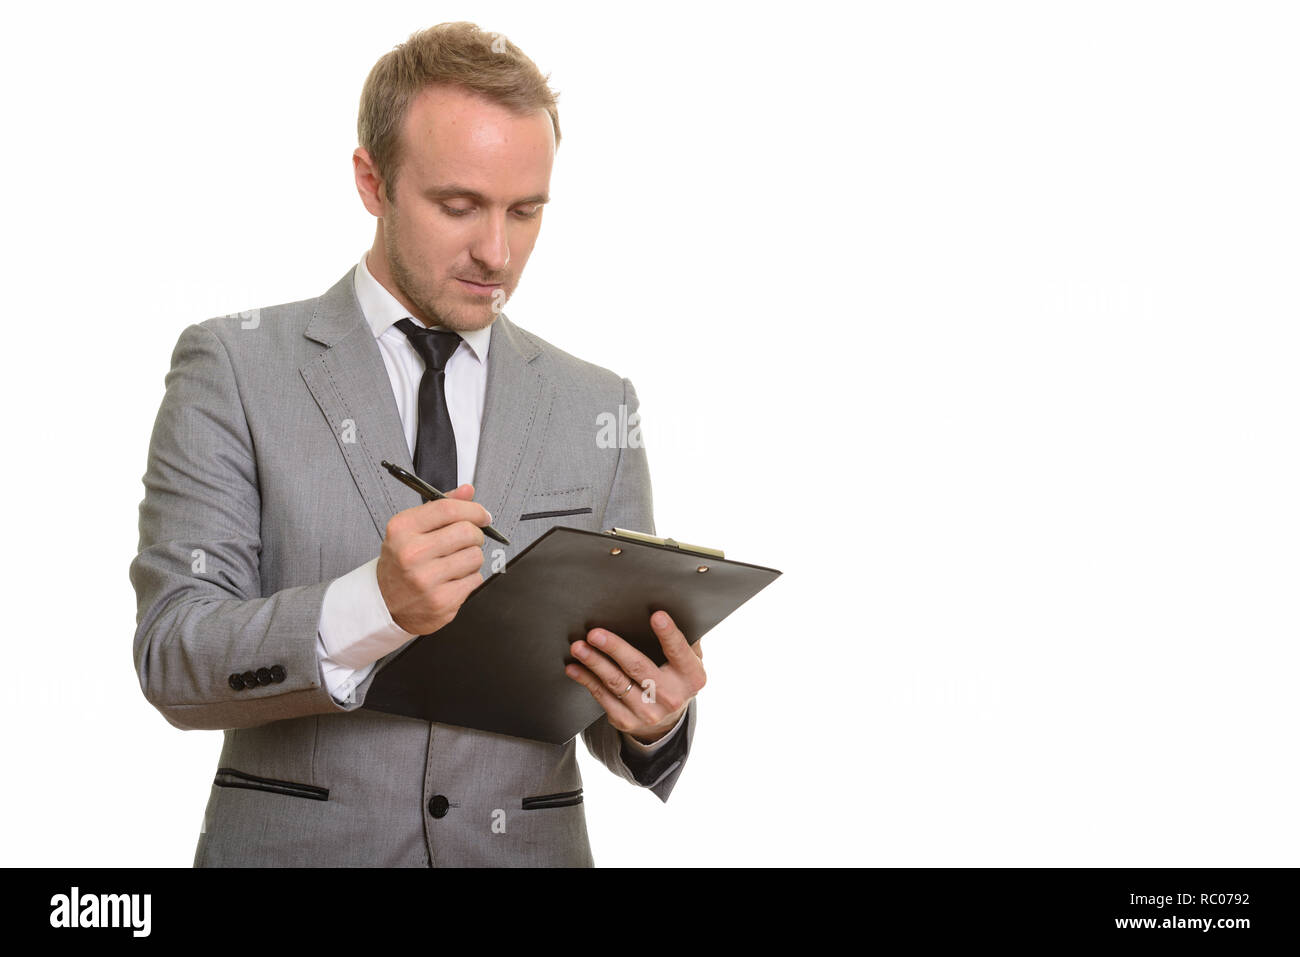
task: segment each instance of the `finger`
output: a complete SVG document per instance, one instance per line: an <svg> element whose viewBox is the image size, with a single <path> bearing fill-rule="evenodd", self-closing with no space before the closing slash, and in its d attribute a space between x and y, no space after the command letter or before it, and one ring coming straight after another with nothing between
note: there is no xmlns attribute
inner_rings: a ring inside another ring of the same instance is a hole
<svg viewBox="0 0 1300 957"><path fill-rule="evenodd" d="M640 678L624 671L609 658L583 641L576 641L571 646L571 651L587 669L594 673L604 686L632 712L637 716L641 724L653 723L661 718L665 709L656 705L658 691L647 701L640 692L646 688L658 688L659 672L656 668L654 675Z"/></svg>
<svg viewBox="0 0 1300 957"><path fill-rule="evenodd" d="M442 557L431 561L424 572L429 582L453 581L472 576L480 571L484 558L482 549L477 547L467 547Z"/></svg>
<svg viewBox="0 0 1300 957"><path fill-rule="evenodd" d="M453 608L458 610L467 598L483 581L481 574L477 572L473 572L463 577L442 582L435 586L429 596L443 608Z"/></svg>
<svg viewBox="0 0 1300 957"><path fill-rule="evenodd" d="M466 483L451 492L446 493L447 498L452 498L463 501L472 502L475 492L475 488L471 483ZM483 505L483 520L471 519L475 524L482 525L491 524L492 518L491 514Z"/></svg>
<svg viewBox="0 0 1300 957"><path fill-rule="evenodd" d="M651 617L651 625L669 662L684 674L693 674L698 670L703 653L692 648L682 632L677 627L666 611L658 610Z"/></svg>
<svg viewBox="0 0 1300 957"><path fill-rule="evenodd" d="M659 680L661 676L660 668L632 645L617 635L605 629L595 628L588 631L587 642L597 650L610 658L617 667L629 677L639 683L647 679Z"/></svg>
<svg viewBox="0 0 1300 957"><path fill-rule="evenodd" d="M612 726L621 731L639 727L645 724L622 701L615 697L594 673L580 664L570 662L565 668L566 675L587 689L605 711Z"/></svg>
<svg viewBox="0 0 1300 957"><path fill-rule="evenodd" d="M434 555L450 555L462 549L481 548L486 542L486 535L478 525L467 521L458 521L434 530L420 537L420 542ZM482 556L480 551L480 561Z"/></svg>
<svg viewBox="0 0 1300 957"><path fill-rule="evenodd" d="M466 497L450 497L432 500L399 512L393 519L405 534L424 534L455 522L466 521L481 527L491 523L492 517L484 506ZM453 495L465 496L472 487L467 485L457 489Z"/></svg>
<svg viewBox="0 0 1300 957"><path fill-rule="evenodd" d="M420 519L423 526L420 531L430 530L459 521L467 521L480 526L492 523L492 517L486 508L481 504L468 499L456 498L446 498L427 502L416 508L424 511Z"/></svg>
<svg viewBox="0 0 1300 957"><path fill-rule="evenodd" d="M479 564L483 559L481 547L485 542L485 534L478 526L465 521L461 521L418 535L402 539L399 544L398 551L399 558L411 567L435 564L458 555L462 550L477 550ZM468 556L460 556L467 561Z"/></svg>

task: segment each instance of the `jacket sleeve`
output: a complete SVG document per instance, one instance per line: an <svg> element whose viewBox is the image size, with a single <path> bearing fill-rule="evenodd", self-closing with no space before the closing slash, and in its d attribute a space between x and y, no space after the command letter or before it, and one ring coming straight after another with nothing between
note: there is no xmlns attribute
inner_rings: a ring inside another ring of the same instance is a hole
<svg viewBox="0 0 1300 957"><path fill-rule="evenodd" d="M144 695L172 725L184 729L224 729L248 727L280 719L351 710L334 702L324 685L317 654L317 629L328 581L262 594L260 566L260 497L254 448L229 355L217 333L207 323L186 328L177 341L152 435L139 514L139 550L129 569L137 600L137 625L133 646L135 668Z"/></svg>
<svg viewBox="0 0 1300 957"><path fill-rule="evenodd" d="M686 719L669 742L649 756L641 756L624 747L622 734L603 716L582 732L582 737L589 751L614 773L636 785L648 788L663 801L667 800L686 762L695 730L697 701L692 700L688 707ZM652 491L647 458L643 444L620 443L618 464L602 521L602 528L620 527L655 534ZM638 398L630 380L622 379L629 424L633 414L639 412Z"/></svg>

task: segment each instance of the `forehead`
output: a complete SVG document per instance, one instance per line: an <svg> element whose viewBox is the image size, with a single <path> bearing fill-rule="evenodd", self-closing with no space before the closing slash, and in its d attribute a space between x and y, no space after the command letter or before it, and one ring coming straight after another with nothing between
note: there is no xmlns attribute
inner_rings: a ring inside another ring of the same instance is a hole
<svg viewBox="0 0 1300 957"><path fill-rule="evenodd" d="M455 183L479 189L491 197L498 191L546 190L555 151L554 130L549 116L543 108L523 116L468 90L440 85L423 90L412 102L403 125L404 152L402 180L410 175L410 185L418 187Z"/></svg>

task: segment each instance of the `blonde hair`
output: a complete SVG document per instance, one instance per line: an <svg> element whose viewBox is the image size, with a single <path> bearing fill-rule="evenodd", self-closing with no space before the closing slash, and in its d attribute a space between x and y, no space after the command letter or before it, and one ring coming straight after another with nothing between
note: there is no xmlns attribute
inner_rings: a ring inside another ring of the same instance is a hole
<svg viewBox="0 0 1300 957"><path fill-rule="evenodd" d="M382 182L386 183L389 202L393 202L397 173L403 159L402 126L411 101L424 90L437 85L457 86L479 94L522 115L544 108L551 118L557 148L561 138L555 92L548 87L549 75L543 76L532 60L502 34L486 32L471 22L446 22L415 33L376 62L363 87L358 118L358 144L367 150Z"/></svg>

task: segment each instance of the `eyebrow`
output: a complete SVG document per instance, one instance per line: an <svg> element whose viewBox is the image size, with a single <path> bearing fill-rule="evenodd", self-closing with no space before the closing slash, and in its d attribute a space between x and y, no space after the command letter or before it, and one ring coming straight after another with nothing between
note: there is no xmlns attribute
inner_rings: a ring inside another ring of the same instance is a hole
<svg viewBox="0 0 1300 957"><path fill-rule="evenodd" d="M484 205L490 205L487 197L475 190L456 184L429 187L423 194L430 199L467 198ZM539 194L517 200L509 205L516 205L545 204L549 202L549 194Z"/></svg>

